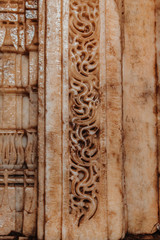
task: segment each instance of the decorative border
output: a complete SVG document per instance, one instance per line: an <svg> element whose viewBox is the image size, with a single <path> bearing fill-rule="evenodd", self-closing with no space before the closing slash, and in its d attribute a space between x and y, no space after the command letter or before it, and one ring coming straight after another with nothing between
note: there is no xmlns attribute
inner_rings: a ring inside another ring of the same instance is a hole
<svg viewBox="0 0 160 240"><path fill-rule="evenodd" d="M99 147L100 143L100 131L99 114L100 96L99 87L100 83L99 70L99 40L100 36L99 25L99 0L70 0L69 11L69 131L70 169L70 174L69 178L70 182L70 213L75 215L78 226L79 226L83 219L87 220L91 219L95 214L98 206L98 194L99 170L99 159L100 151Z"/></svg>

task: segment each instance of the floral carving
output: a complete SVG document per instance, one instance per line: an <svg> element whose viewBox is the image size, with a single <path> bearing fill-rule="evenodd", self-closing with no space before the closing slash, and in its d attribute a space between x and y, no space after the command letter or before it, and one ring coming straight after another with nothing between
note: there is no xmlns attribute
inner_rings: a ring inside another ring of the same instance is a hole
<svg viewBox="0 0 160 240"><path fill-rule="evenodd" d="M69 121L70 125L69 129L70 147L70 213L75 215L78 226L80 225L82 221L91 219L96 212L98 205L98 193L99 171L99 134L100 130L98 114L100 98L99 93L99 0L70 0L69 31L69 112Z"/></svg>

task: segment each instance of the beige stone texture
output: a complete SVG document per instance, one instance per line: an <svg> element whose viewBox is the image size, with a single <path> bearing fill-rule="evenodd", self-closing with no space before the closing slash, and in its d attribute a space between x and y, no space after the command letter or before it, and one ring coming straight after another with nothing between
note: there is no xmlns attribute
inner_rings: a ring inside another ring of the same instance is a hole
<svg viewBox="0 0 160 240"><path fill-rule="evenodd" d="M123 166L122 151L122 65L121 61L122 51L121 41L122 37L122 18L121 14L122 10L122 1L118 2L114 0L107 0L106 3L106 71L107 93L107 107L106 111L107 115L107 159L108 165L107 169L108 201L108 231L109 239L115 240L124 237L125 233L125 222L124 199L124 188L123 184L124 178Z"/></svg>
<svg viewBox="0 0 160 240"><path fill-rule="evenodd" d="M38 240L43 240L44 238L45 214L45 165L45 81L46 83L45 74L45 54L46 40L45 29L46 25L45 18L46 18L45 11L45 0L39 0L39 6L38 4L39 10L39 46L38 61L39 65L38 78L38 140L39 138L38 145L38 184L39 182L38 189L38 199L37 220L37 236Z"/></svg>
<svg viewBox="0 0 160 240"><path fill-rule="evenodd" d="M156 61L157 67L157 99L157 116L158 136L158 175L160 172L160 1L158 0L156 0L156 43L157 57ZM160 198L159 200L159 207L160 205ZM160 178L159 181L160 183Z"/></svg>
<svg viewBox="0 0 160 240"><path fill-rule="evenodd" d="M137 234L149 234L155 232L158 221L159 209L159 194L158 177L160 166L159 162L160 154L160 93L159 89L160 81L160 0L46 0L0 0L0 7L0 239L5 240L72 240L119 240L125 237L126 232Z"/></svg>
<svg viewBox="0 0 160 240"><path fill-rule="evenodd" d="M155 64L155 1L151 0L148 1L138 0L133 1L125 0L124 4L125 12L124 35L123 74L123 118L125 158L125 178L127 199L128 219L128 231L135 234L142 233L151 233L153 227L158 221L158 209L157 164L157 157L156 114L155 110L156 104L156 87Z"/></svg>
<svg viewBox="0 0 160 240"><path fill-rule="evenodd" d="M83 1L81 6L81 1L77 1L77 6L73 4L73 1L64 1L63 8L63 203L62 226L62 239L71 240L107 239L107 172L106 149L106 133L105 118L106 106L105 101L106 85L105 52L100 50L105 49L105 1L99 1L95 0L90 6L90 1ZM88 19L93 19L89 27L87 25ZM101 94L101 105L99 101L99 94ZM68 142L68 132L71 134ZM101 132L101 136L99 138L99 128ZM86 9L85 16L82 12ZM78 13L82 17L78 19ZM66 27L69 21L69 28ZM80 27L80 21L82 24L82 28ZM81 66L77 68L77 63ZM68 44L68 35L70 40ZM80 50L75 52L76 48ZM79 149L82 145L82 150ZM80 20L82 18L82 23Z"/></svg>
<svg viewBox="0 0 160 240"><path fill-rule="evenodd" d="M36 237L37 219L37 138L38 112L38 68L37 25L37 12L38 10L37 1L31 2L15 1L5 0L0 3L0 73L0 158L0 235L7 239L4 235L9 235L13 232L19 233L20 236L32 237ZM25 31L26 27L29 30ZM25 38L29 40L24 41Z"/></svg>
<svg viewBox="0 0 160 240"><path fill-rule="evenodd" d="M48 1L46 5L47 15L46 52L46 118L45 122L46 134L45 167L46 165L45 174L45 239L61 239L61 216L62 194L62 146L61 142L62 126L61 105L62 107L61 84L61 0L54 0L54 5L52 1Z"/></svg>

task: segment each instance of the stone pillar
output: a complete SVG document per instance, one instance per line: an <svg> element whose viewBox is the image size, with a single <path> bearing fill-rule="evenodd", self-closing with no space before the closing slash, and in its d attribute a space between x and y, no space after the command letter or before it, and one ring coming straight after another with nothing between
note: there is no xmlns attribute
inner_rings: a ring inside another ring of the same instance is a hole
<svg viewBox="0 0 160 240"><path fill-rule="evenodd" d="M128 231L135 234L142 233L151 233L153 227L158 221L158 205L157 176L157 145L156 108L156 85L155 62L155 11L155 1L137 0L134 1L126 0L124 2L125 14L124 33L123 78L123 124L124 128L125 166L125 178L127 199L128 217Z"/></svg>
<svg viewBox="0 0 160 240"><path fill-rule="evenodd" d="M2 236L10 234L10 232L16 232L20 235L25 235L28 240L29 236L36 237L37 219L37 170L38 166L37 161L37 137L38 115L38 39L38 10L37 1L32 2L27 0L25 1L15 1L5 0L0 2L0 92L0 235Z"/></svg>
<svg viewBox="0 0 160 240"><path fill-rule="evenodd" d="M106 2L106 72L107 94L107 106L106 110L107 116L107 157L108 167L107 171L108 187L108 231L109 239L114 239L112 240L123 238L125 234L125 229L126 219L124 205L125 200L124 189L124 170L122 154L122 90L123 86L122 85L122 63L121 59L122 53L123 34L122 29L123 25L122 20L122 7L123 9L122 1L108 0Z"/></svg>
<svg viewBox="0 0 160 240"><path fill-rule="evenodd" d="M46 25L46 92L46 118L45 122L46 136L45 165L45 240L56 239L61 239L62 219L62 189L63 185L62 180L62 145L61 141L62 137L62 90L61 59L62 55L61 44L61 0L56 0L54 1L50 0L46 2L46 16L47 20Z"/></svg>
<svg viewBox="0 0 160 240"><path fill-rule="evenodd" d="M60 1L56 1L54 5L49 0L47 3L47 20L46 53L47 57L46 62L46 135L47 139L46 146L46 218L45 233L46 239L53 237L65 239L118 239L124 236L125 229L124 229L123 180L122 145L122 112L121 53L121 2L117 5L116 1L105 1L101 0L91 1L71 1L65 0L61 6ZM62 66L60 63L60 57L62 57ZM108 130L108 139L106 136Z"/></svg>

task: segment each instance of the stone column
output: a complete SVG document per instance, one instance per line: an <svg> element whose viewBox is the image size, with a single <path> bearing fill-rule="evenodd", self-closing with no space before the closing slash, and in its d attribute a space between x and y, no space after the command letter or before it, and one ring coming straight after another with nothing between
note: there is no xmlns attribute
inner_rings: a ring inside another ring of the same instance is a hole
<svg viewBox="0 0 160 240"><path fill-rule="evenodd" d="M155 58L156 54L155 49L155 1L151 0L134 0L136 1L125 0L124 3L125 12L124 35L124 39L123 74L123 124L124 128L125 166L125 178L127 198L128 218L128 231L133 234L144 233L151 233L153 227L158 221L158 216L157 165L157 145L156 108L156 85L155 62Z"/></svg>

